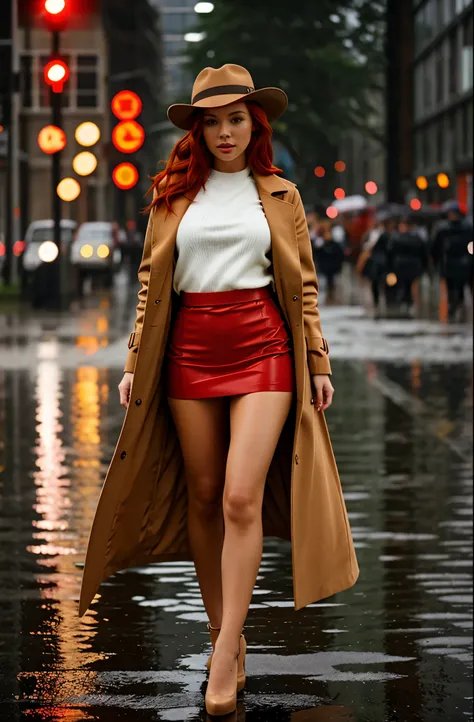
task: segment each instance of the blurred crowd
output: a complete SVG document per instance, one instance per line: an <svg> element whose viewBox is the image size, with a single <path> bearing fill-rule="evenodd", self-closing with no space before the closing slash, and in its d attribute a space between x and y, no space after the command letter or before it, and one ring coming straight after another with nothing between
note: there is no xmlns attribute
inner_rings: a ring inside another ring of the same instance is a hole
<svg viewBox="0 0 474 722"><path fill-rule="evenodd" d="M333 300L336 290L336 282L346 262L352 263L356 271L369 286L375 315L380 317L384 309L408 316L414 316L414 288L423 275L427 274L432 283L444 284L448 307L448 317L450 321L462 321L465 317L467 300L472 294L474 276L473 251L473 230L472 219L467 218L455 200L443 206L437 219L428 223L416 222L411 216L388 210L379 210L369 217L357 243L343 220L322 219L313 209L306 211L314 262L318 275L326 282L328 303Z"/></svg>

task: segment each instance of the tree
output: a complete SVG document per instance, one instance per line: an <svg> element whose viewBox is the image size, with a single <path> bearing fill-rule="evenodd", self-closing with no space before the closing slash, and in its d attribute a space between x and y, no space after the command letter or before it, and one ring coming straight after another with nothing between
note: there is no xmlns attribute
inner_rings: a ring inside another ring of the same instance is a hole
<svg viewBox="0 0 474 722"><path fill-rule="evenodd" d="M204 40L190 45L189 68L195 74L208 65L216 67L229 62L244 65L252 74L256 87L279 86L289 95L289 107L282 119L274 124L275 135L289 150L298 168L298 181L309 186L315 165L327 166L335 161L335 149L344 132L352 128L365 128L368 115L374 111L370 103L371 91L380 88L377 81L382 76L383 58L384 3L380 0L302 0L292 3L287 0L216 0L214 12L201 16L196 30L205 33Z"/></svg>

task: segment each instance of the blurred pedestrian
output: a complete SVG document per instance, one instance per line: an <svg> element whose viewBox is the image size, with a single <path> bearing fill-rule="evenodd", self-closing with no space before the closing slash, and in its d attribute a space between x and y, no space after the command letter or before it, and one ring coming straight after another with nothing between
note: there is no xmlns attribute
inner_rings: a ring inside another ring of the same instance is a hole
<svg viewBox="0 0 474 722"><path fill-rule="evenodd" d="M456 201L445 207L447 212L447 220L438 225L435 230L431 248L431 255L435 265L439 271L441 278L445 280L448 294L448 314L450 320L456 320L457 316L464 311L464 297L465 287L472 284L473 262L472 247L470 253L469 244L473 242L473 225L465 217Z"/></svg>
<svg viewBox="0 0 474 722"><path fill-rule="evenodd" d="M367 233L356 267L360 274L370 282L370 286L373 304L376 315L379 315L381 297L386 294L386 278L388 271L388 248L391 236L396 228L396 221L392 218L381 215L375 219L373 228Z"/></svg>
<svg viewBox="0 0 474 722"><path fill-rule="evenodd" d="M336 278L341 272L344 260L344 237L340 231L340 227L334 228L329 221L319 232L319 235L312 241L313 259L315 267L319 275L325 279L327 288L328 301L334 300L335 284Z"/></svg>
<svg viewBox="0 0 474 722"><path fill-rule="evenodd" d="M413 311L413 284L428 270L429 260L429 245L416 230L410 219L403 219L399 224L397 229L390 236L387 248L388 268L390 273L394 275L396 299L401 311L411 315Z"/></svg>
<svg viewBox="0 0 474 722"><path fill-rule="evenodd" d="M358 568L330 440L322 412L331 405L333 392L327 342L322 336L318 306L318 289L304 209L297 187L275 174L270 123L287 109L287 94L276 88L255 89L248 70L230 63L218 69L206 68L196 77L191 104L175 104L167 111L172 124L187 132L176 142L165 169L156 176L139 277L141 284L134 331L130 337L125 374L119 387L120 400L127 413L117 449L107 475L89 541L81 593L80 614L86 611L101 581L118 569L151 562L193 560L208 618L213 654L207 665L210 671L205 707L210 715L228 715L236 709L237 690L244 688L246 641L242 633L261 560L264 535L292 540L297 609L355 584Z"/></svg>

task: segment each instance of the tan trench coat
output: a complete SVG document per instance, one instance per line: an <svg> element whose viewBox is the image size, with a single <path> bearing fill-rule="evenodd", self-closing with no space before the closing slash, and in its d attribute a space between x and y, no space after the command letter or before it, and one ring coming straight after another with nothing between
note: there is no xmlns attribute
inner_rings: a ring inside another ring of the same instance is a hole
<svg viewBox="0 0 474 722"><path fill-rule="evenodd" d="M178 297L173 290L173 276L176 259L175 244L178 226L192 199L180 197L173 204L174 214L167 214L162 206L150 214L139 278L141 283L135 329L130 337L126 371L134 371L132 394L118 443L103 486L90 535L83 576L79 608L80 617L86 612L102 581L119 570L155 562L191 560L187 531L187 495L181 450L169 408L161 371L169 332ZM274 175L264 176L253 174L271 232L273 273L279 302L293 339L296 391L291 411L280 437L267 478L263 510L264 535L292 540L292 551L295 606L297 610L353 585L358 577L358 567L336 465L323 413L317 412L314 404L310 374L330 372L327 343L322 336L317 303L317 284L304 210L299 193L293 184Z"/></svg>

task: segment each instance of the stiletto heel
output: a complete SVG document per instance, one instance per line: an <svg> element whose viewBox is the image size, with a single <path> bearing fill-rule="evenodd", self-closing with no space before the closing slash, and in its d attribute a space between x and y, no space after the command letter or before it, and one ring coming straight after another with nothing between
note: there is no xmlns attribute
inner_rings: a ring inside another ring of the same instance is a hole
<svg viewBox="0 0 474 722"><path fill-rule="evenodd" d="M205 704L207 713L212 716L225 716L233 713L237 707L237 683L236 685L236 690L233 695L226 697L222 697L217 695L213 695L206 691ZM237 662L239 666L240 650L237 656Z"/></svg>

